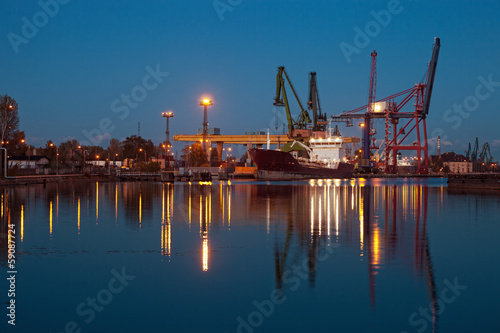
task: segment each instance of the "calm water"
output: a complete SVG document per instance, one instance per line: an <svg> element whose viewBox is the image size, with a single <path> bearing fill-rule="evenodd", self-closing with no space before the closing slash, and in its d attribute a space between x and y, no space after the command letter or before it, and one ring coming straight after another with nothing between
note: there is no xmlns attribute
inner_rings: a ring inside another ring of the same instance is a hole
<svg viewBox="0 0 500 333"><path fill-rule="evenodd" d="M445 180L361 180L356 181L267 183L238 181L208 184L112 183L74 183L1 189L1 244L0 266L7 277L7 224L16 224L16 326L7 325L8 284L5 276L0 284L2 307L2 331L35 332L227 332L500 332L500 245L500 195L448 193Z"/></svg>

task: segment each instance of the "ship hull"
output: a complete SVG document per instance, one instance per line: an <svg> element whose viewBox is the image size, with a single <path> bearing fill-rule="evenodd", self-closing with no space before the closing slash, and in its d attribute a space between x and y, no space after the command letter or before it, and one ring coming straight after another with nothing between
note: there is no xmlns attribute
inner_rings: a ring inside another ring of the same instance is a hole
<svg viewBox="0 0 500 333"><path fill-rule="evenodd" d="M340 162L337 169L318 166L304 166L288 153L274 150L258 149L250 149L249 154L257 168L255 176L259 179L272 180L281 180L310 179L317 178L321 179L344 178L351 178L354 171L354 165Z"/></svg>

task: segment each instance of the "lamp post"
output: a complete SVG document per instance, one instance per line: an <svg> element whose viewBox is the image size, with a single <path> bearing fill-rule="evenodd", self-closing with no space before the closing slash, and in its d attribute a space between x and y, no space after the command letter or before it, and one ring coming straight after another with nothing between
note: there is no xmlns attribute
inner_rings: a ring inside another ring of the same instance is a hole
<svg viewBox="0 0 500 333"><path fill-rule="evenodd" d="M166 119L166 133L165 131L166 136L166 140L165 144L169 147L171 146L169 138L169 118L173 117L174 115L172 111L167 111L169 112L162 112L162 117L165 117Z"/></svg>
<svg viewBox="0 0 500 333"><path fill-rule="evenodd" d="M210 99L206 98L204 98L200 103L204 108L204 112L203 131L203 136L202 147L204 151L204 152L208 154L206 147L207 137L208 124L207 117L207 107L213 105L213 103Z"/></svg>
<svg viewBox="0 0 500 333"><path fill-rule="evenodd" d="M58 169L58 158L59 154L58 150L58 146L53 144L54 143L50 143L50 147L54 147L55 145L56 149L56 172L57 176L59 174Z"/></svg>

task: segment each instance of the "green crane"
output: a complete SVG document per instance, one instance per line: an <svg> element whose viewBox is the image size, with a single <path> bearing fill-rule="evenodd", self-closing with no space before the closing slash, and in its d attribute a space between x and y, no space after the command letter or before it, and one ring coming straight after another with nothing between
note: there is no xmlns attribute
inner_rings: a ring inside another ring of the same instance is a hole
<svg viewBox="0 0 500 333"><path fill-rule="evenodd" d="M276 96L273 105L281 107L285 107L288 124L289 137L292 138L303 135L295 133L295 129L303 130L307 130L307 124L311 123L311 120L307 111L303 107L295 90L285 70L284 66L279 66L277 75ZM297 119L293 119L291 114L290 107L286 91L285 84L286 80L291 89L300 108L300 113Z"/></svg>

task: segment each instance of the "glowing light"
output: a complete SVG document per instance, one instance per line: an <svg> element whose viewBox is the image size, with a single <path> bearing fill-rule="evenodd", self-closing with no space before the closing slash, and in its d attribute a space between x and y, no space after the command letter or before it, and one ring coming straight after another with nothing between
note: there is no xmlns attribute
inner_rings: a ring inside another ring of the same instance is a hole
<svg viewBox="0 0 500 333"><path fill-rule="evenodd" d="M208 106L213 105L213 103L210 99L206 98L205 98L201 101L200 105Z"/></svg>
<svg viewBox="0 0 500 333"><path fill-rule="evenodd" d="M21 242L23 242L24 232L24 207L25 206L21 205L21 214L20 218L21 230Z"/></svg>

